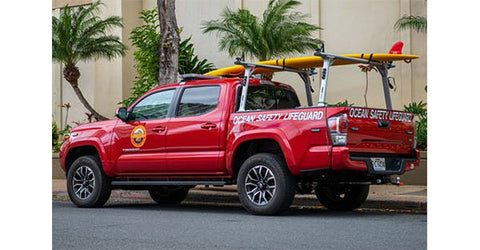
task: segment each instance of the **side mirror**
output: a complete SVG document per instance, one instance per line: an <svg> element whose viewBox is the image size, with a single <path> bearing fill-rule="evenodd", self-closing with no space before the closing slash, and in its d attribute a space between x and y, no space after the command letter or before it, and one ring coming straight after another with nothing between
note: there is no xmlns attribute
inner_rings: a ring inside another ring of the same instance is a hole
<svg viewBox="0 0 480 250"><path fill-rule="evenodd" d="M126 122L128 117L127 109L124 107L120 107L118 108L117 109L115 115L117 117L123 121Z"/></svg>

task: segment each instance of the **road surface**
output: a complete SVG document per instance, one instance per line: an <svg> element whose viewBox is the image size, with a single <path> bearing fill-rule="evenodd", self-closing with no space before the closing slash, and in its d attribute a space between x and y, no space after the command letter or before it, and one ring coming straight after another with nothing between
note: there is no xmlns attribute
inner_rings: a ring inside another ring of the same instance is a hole
<svg viewBox="0 0 480 250"><path fill-rule="evenodd" d="M136 202L115 201L107 203L105 207L94 209L83 209L75 207L71 202L55 200L52 203L52 237L53 249L411 249L426 249L427 239L427 214L407 214L368 212L335 212L322 209L307 209L293 208L281 216L254 216L237 206L216 206L209 204L183 204L175 206L158 206L150 201Z"/></svg>

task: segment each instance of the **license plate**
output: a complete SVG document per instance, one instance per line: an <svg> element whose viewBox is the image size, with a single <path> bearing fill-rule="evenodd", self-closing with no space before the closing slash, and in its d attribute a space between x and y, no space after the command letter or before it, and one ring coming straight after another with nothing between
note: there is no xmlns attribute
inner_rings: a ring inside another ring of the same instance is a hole
<svg viewBox="0 0 480 250"><path fill-rule="evenodd" d="M386 167L385 158L371 158L371 160L374 171L385 171L386 169Z"/></svg>

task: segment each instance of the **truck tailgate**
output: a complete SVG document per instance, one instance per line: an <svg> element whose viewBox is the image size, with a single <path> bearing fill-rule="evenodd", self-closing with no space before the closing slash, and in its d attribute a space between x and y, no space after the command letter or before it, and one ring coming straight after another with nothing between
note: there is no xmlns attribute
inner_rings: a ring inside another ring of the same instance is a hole
<svg viewBox="0 0 480 250"><path fill-rule="evenodd" d="M411 154L414 143L414 127L413 120L414 114L400 111L380 109L356 107L348 107L342 112L346 112L348 119L348 133L347 146L351 152L367 153L402 154Z"/></svg>

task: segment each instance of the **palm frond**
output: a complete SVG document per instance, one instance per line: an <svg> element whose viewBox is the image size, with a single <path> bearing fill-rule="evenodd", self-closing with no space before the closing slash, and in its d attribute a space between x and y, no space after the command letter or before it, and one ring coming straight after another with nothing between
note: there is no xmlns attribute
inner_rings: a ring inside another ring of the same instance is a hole
<svg viewBox="0 0 480 250"><path fill-rule="evenodd" d="M409 15L411 16L404 16L402 17L398 20L397 21L394 26L395 30L399 31L402 30L411 29L418 32L426 32L427 30L427 20L425 17L419 16L415 16Z"/></svg>
<svg viewBox="0 0 480 250"><path fill-rule="evenodd" d="M121 43L118 36L109 35L107 36L102 36L100 37L83 39L82 41L78 43L76 49L77 55L77 59L83 61L87 61L92 59L97 60L102 58L110 60L118 56L125 56L126 52L125 46Z"/></svg>
<svg viewBox="0 0 480 250"><path fill-rule="evenodd" d="M292 9L302 3L300 1L290 0L270 0L261 20L247 10L243 9L233 11L227 8L223 12L220 20L213 20L202 23L202 31L205 33L214 32L220 37L219 48L228 52L230 56L240 55L244 53L248 56L261 60L268 60L277 57L289 55L295 53L302 53L317 48L320 43L320 39L312 38L312 33L322 28L304 22L307 16L298 12L292 12Z"/></svg>
<svg viewBox="0 0 480 250"><path fill-rule="evenodd" d="M257 26L258 22L256 17L247 10L243 10L233 11L227 8L222 14L222 20L212 20L204 23L203 30L204 33L211 32L216 32L221 37L219 45L221 50L226 50L231 55L235 55L243 52L246 46L250 49L244 52L248 54L255 54L259 52L258 44L255 43L253 39L257 38L259 32Z"/></svg>
<svg viewBox="0 0 480 250"><path fill-rule="evenodd" d="M117 16L113 16L103 19L98 16L102 2L96 1L86 7L73 7L67 6L62 9L58 18L52 16L52 59L57 62L61 62L68 66L74 66L80 61L96 60L102 58L110 60L116 57L125 55L127 50L126 46L122 44L120 38L109 34L113 28L123 27L121 18Z"/></svg>

